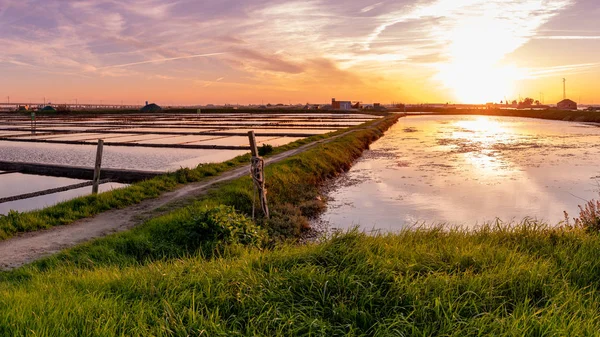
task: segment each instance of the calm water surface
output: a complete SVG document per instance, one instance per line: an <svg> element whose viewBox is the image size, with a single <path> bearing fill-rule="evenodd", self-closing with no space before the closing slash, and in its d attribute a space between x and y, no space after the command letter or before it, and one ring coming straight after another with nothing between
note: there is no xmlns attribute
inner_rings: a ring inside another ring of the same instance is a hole
<svg viewBox="0 0 600 337"><path fill-rule="evenodd" d="M403 118L366 152L350 171L339 179L330 193L329 209L321 219L332 228L346 229L357 225L364 229L397 230L417 223L471 226L499 219L508 222L530 217L555 224L564 219L564 210L574 217L578 212L577 206L592 198L598 198L600 179L600 127L585 124L520 118L464 116L419 116Z"/></svg>
<svg viewBox="0 0 600 337"><path fill-rule="evenodd" d="M110 146L105 146L104 150L102 166L106 168L112 168L154 171L174 171L183 167L195 167L201 163L213 163L225 161L248 152L244 150L217 150L181 149L145 148ZM0 160L7 161L28 162L74 166L93 167L95 162L96 150L96 145L78 145L35 143L5 142L0 141Z"/></svg>
<svg viewBox="0 0 600 337"><path fill-rule="evenodd" d="M66 186L85 182L85 180L55 177L41 176L17 173L6 174L0 175L0 197L7 197L12 196ZM36 197L22 200L0 203L0 215L6 215L11 210L22 212L45 208L56 204L60 202L69 200L74 198L91 194L92 186ZM126 184L112 183L106 183L99 186L100 193L127 186Z"/></svg>

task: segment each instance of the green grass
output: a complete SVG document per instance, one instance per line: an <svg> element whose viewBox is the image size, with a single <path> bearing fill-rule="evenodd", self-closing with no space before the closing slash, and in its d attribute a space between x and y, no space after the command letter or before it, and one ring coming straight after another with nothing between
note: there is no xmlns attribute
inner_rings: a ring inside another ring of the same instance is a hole
<svg viewBox="0 0 600 337"><path fill-rule="evenodd" d="M0 240L8 239L18 233L35 231L68 224L80 219L90 217L108 210L122 208L135 204L148 199L155 198L166 192L174 190L183 184L201 181L218 175L229 170L248 164L251 156L247 154L222 163L202 165L194 169L181 169L175 172L137 183L125 188L111 191L94 196L81 197L40 210L29 212L11 212L6 216L0 216ZM347 129L328 134L310 137L282 146L274 148L268 156L272 156L301 146L309 143L337 135L347 131ZM375 122L370 122L352 129L367 127Z"/></svg>
<svg viewBox="0 0 600 337"><path fill-rule="evenodd" d="M597 335L600 328L599 312L600 236L576 230L552 230L525 223L513 229L489 228L474 232L431 230L408 231L393 235L371 237L353 232L335 237L322 243L299 246L286 245L270 250L229 245L208 259L201 252L175 259L161 259L145 264L125 266L107 265L88 268L60 265L49 270L37 272L33 269L14 272L0 283L0 334L14 336L36 335L43 336L77 335L82 336L181 336L196 335L219 336L243 335L394 336L578 336Z"/></svg>

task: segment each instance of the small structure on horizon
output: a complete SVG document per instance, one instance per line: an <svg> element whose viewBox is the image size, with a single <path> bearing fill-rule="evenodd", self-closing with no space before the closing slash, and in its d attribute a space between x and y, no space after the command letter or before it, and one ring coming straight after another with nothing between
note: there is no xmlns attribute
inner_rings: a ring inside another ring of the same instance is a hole
<svg viewBox="0 0 600 337"><path fill-rule="evenodd" d="M148 113L157 112L161 112L163 109L159 106L157 104L153 103L148 104L148 102L146 102L146 105L139 110L142 112Z"/></svg>
<svg viewBox="0 0 600 337"><path fill-rule="evenodd" d="M334 98L332 98L332 103L331 105L334 110L351 110L352 108L352 103L349 101L336 101L336 99Z"/></svg>
<svg viewBox="0 0 600 337"><path fill-rule="evenodd" d="M40 111L45 112L55 112L57 111L53 106L49 105L45 106L44 108L40 109Z"/></svg>
<svg viewBox="0 0 600 337"><path fill-rule="evenodd" d="M557 103L557 108L561 110L577 110L578 108L578 107L577 103L569 99L565 99Z"/></svg>

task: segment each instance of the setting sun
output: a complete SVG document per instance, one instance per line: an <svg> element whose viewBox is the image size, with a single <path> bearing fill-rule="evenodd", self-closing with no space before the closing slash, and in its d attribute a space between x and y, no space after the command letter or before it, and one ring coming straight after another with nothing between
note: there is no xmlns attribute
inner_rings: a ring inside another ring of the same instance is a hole
<svg viewBox="0 0 600 337"><path fill-rule="evenodd" d="M454 95L456 102L463 103L474 103L499 102L514 94L515 82L521 77L518 68L500 64L505 56L518 48L528 40L524 38L529 31L536 28L540 21L533 21L525 25L524 29L514 29L521 23L508 19L500 14L498 4L490 3L483 6L487 9L481 16L459 16L449 31L438 33L450 43L446 48L447 62L439 64L437 77Z"/></svg>
<svg viewBox="0 0 600 337"><path fill-rule="evenodd" d="M438 78L452 91L458 103L475 103L498 102L505 100L505 97L513 97L514 93L516 69L507 67L503 68L483 64L477 65L457 62L441 66Z"/></svg>

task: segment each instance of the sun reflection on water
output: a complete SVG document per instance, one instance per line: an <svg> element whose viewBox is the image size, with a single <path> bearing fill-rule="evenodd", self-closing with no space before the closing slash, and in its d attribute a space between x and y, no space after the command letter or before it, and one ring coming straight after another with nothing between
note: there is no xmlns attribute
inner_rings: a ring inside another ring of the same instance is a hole
<svg viewBox="0 0 600 337"><path fill-rule="evenodd" d="M505 124L499 122L488 117L480 116L473 120L461 120L454 123L454 126L460 129L454 136L464 138L465 134L471 135L467 137L474 141L479 141L487 144L494 143L503 142L511 139L512 134Z"/></svg>
<svg viewBox="0 0 600 337"><path fill-rule="evenodd" d="M534 217L553 225L564 219L563 211L574 213L580 200L575 197L590 198L597 196L597 188L590 188L590 177L598 177L597 160L600 156L600 129L573 124L515 118L463 116L425 116L403 119L382 138L371 146L371 150L345 175L349 184L332 192L332 206L323 217L335 227L357 224L366 229L402 229L421 221L431 224L443 223L472 226L499 218L508 222L526 217Z"/></svg>
<svg viewBox="0 0 600 337"><path fill-rule="evenodd" d="M452 124L453 129L450 139L454 140L457 147L457 152L461 153L466 162L477 169L477 174L483 174L486 176L502 176L510 172L518 171L512 162L506 160L501 153L496 148L515 141L516 134L507 125L489 117L480 116L475 119L459 120Z"/></svg>

